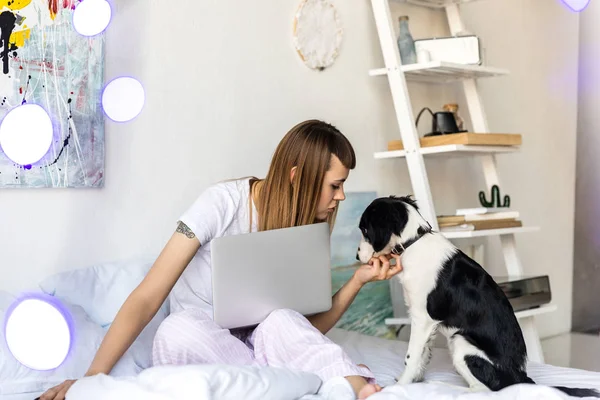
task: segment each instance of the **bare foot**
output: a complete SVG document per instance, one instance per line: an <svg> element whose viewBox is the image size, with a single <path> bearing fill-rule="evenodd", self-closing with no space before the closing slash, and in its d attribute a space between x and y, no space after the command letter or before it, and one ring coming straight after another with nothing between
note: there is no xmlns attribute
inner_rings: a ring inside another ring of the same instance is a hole
<svg viewBox="0 0 600 400"><path fill-rule="evenodd" d="M382 389L379 385L375 384L368 384L364 377L358 376L350 376L346 378L351 384L359 400L367 399L367 398L376 393L381 391ZM369 369L366 365L362 364L357 364L360 366Z"/></svg>
<svg viewBox="0 0 600 400"><path fill-rule="evenodd" d="M379 385L373 384L367 384L359 391L358 395L358 399L361 400L366 399L372 395L376 393L381 391L382 389Z"/></svg>

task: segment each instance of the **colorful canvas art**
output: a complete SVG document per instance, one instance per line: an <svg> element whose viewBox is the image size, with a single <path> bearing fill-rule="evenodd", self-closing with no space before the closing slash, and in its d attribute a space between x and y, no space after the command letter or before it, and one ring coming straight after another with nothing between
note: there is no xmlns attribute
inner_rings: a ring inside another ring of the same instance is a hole
<svg viewBox="0 0 600 400"><path fill-rule="evenodd" d="M332 277L333 292L337 292L352 276L360 264L356 259L356 252L361 236L358 226L360 217L365 209L376 197L376 192L356 192L347 194L346 200L340 204L335 225L331 239ZM337 325L337 327L369 335L383 337L394 337L393 331L385 325L385 319L393 316L391 295L388 281L370 283L365 286L355 299L353 303Z"/></svg>
<svg viewBox="0 0 600 400"><path fill-rule="evenodd" d="M80 0L0 0L0 119L4 118L10 110L22 104L36 104L44 108L52 119L54 135L50 149L42 159L33 165L19 165L9 159L0 147L0 187L19 188L63 187L103 187L104 167L104 122L101 99L104 77L104 36L84 37L76 32L72 24L72 14Z"/></svg>

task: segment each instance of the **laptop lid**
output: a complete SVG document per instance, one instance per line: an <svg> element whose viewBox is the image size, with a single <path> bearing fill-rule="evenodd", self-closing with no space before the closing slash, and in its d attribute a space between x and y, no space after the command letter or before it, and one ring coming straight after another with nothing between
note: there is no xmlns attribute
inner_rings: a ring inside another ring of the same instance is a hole
<svg viewBox="0 0 600 400"><path fill-rule="evenodd" d="M259 324L275 309L292 309L306 316L329 310L332 305L332 294L329 226L326 222L310 225L238 235L227 236L215 239L211 243L213 302L214 321L221 327L227 329L252 326Z"/></svg>

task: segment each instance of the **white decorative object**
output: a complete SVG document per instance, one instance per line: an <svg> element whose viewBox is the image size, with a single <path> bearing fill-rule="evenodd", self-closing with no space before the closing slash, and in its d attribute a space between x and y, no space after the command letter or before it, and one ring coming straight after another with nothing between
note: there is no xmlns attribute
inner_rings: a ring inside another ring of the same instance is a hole
<svg viewBox="0 0 600 400"><path fill-rule="evenodd" d="M333 4L326 0L303 0L299 7L294 20L294 45L301 58L308 67L314 69L323 70L333 64L338 54L342 39L343 31L338 14Z"/></svg>

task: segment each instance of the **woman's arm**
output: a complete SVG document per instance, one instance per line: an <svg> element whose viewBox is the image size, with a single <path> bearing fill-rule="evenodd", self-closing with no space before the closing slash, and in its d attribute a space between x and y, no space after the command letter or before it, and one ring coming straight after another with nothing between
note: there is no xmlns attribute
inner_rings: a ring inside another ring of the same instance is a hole
<svg viewBox="0 0 600 400"><path fill-rule="evenodd" d="M99 348L86 376L102 373L108 374L146 326L156 314L184 270L198 250L200 246L194 235L185 224L180 223L176 231L170 239L144 279L130 295L120 309Z"/></svg>
<svg viewBox="0 0 600 400"><path fill-rule="evenodd" d="M90 376L101 373L108 374L146 326L156 314L180 276L200 247L200 243L188 227L180 222L179 226L168 242L144 279L128 297L121 307L102 342L85 376ZM71 380L50 389L41 396L40 400L60 400L64 399L66 392L75 381Z"/></svg>
<svg viewBox="0 0 600 400"><path fill-rule="evenodd" d="M353 302L360 289L368 282L387 280L399 273L402 269L399 256L393 255L396 261L395 265L391 266L388 257L373 258L368 265L364 265L357 269L352 277L333 297L332 304L332 308L328 311L308 317L308 319L321 333L326 334L330 329L334 327Z"/></svg>

